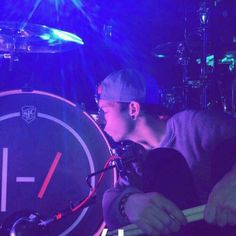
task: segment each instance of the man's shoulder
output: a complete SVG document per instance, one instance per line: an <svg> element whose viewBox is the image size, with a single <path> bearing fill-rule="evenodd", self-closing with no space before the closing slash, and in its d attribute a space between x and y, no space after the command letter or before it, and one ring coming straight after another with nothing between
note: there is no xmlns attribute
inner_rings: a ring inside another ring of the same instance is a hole
<svg viewBox="0 0 236 236"><path fill-rule="evenodd" d="M232 116L223 112L219 111L203 110L185 110L174 115L169 121L168 129L175 133L175 135L182 134L188 132L196 138L195 131L201 136L201 139L206 138L209 140L209 137L218 136L224 139L232 137L236 135L236 119Z"/></svg>
<svg viewBox="0 0 236 236"><path fill-rule="evenodd" d="M185 110L175 113L171 118L175 119L177 118L188 117L192 117L198 115L200 116L205 115L208 113L205 111L193 109L185 109Z"/></svg>
<svg viewBox="0 0 236 236"><path fill-rule="evenodd" d="M210 120L234 120L235 122L235 118L221 111L207 110L200 110L190 109L186 109L175 114L169 119L172 120L183 120L190 119L199 120L203 120L205 121L209 119Z"/></svg>
<svg viewBox="0 0 236 236"><path fill-rule="evenodd" d="M189 121L193 119L198 115L200 111L191 109L187 109L189 110L184 110L174 114L168 121L169 124L175 124L180 125L182 122L182 124L186 124Z"/></svg>

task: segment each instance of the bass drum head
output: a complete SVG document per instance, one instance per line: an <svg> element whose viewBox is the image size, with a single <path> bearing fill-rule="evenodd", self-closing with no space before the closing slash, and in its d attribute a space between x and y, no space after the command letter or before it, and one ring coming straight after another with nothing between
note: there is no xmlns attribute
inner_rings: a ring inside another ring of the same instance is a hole
<svg viewBox="0 0 236 236"><path fill-rule="evenodd" d="M18 212L28 210L39 213L43 219L47 219L59 212L70 208L71 204L80 202L88 196L90 189L86 182L86 178L90 173L102 169L105 163L111 155L109 144L100 129L91 117L77 106L69 101L55 95L39 91L27 92L23 92L20 90L0 92L0 150L1 200L0 218L1 224L8 218ZM77 212L73 213L54 223L48 226L52 235L94 235L101 226L102 222L102 196L105 190L114 184L114 173L111 171L107 171L97 191L95 202ZM98 180L98 176L91 178L91 184L94 187Z"/></svg>

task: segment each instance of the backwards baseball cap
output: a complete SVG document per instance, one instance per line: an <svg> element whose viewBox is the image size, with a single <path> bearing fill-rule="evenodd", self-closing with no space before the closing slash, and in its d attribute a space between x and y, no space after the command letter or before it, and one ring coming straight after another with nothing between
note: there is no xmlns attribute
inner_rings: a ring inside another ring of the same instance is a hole
<svg viewBox="0 0 236 236"><path fill-rule="evenodd" d="M144 104L160 104L159 91L157 83L155 79L147 75L145 75L135 69L123 69L112 73L105 78L98 87L98 91L97 91L99 98L104 100L120 102L124 102L137 101Z"/></svg>

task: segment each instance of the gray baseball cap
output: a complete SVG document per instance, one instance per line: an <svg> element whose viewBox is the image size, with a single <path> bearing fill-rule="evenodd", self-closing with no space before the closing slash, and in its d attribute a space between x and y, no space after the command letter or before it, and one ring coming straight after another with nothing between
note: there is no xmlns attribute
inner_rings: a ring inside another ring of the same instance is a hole
<svg viewBox="0 0 236 236"><path fill-rule="evenodd" d="M160 104L159 91L157 83L155 79L145 74L145 75L135 69L123 69L118 71L114 72L109 75L103 80L99 86L97 91L99 98L104 100L120 102L124 102L137 101L144 104Z"/></svg>

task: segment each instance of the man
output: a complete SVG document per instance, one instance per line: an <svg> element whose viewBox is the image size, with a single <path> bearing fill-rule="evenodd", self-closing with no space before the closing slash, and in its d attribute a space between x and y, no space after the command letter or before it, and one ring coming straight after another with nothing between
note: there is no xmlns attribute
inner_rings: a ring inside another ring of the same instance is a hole
<svg viewBox="0 0 236 236"><path fill-rule="evenodd" d="M216 224L220 226L231 225L236 225L236 167L234 164L236 157L231 160L230 168L226 174L213 187L211 179L212 168L214 161L212 155L217 147L222 141L236 137L236 120L232 117L223 114L204 111L197 111L189 110L178 113L167 120L163 111L158 96L158 88L155 81L135 70L129 69L125 69L111 74L103 80L98 90L99 98L98 104L100 109L104 114L105 124L104 131L111 136L114 141L130 140L141 145L147 150L151 150L162 147L172 148L182 153L192 171L198 194L202 203L207 203L204 215L205 221L211 224ZM167 234L178 231L182 225L186 224L186 219L178 206L158 192L144 192L130 186L123 188L117 188L107 191L104 197L104 215L106 221L106 214L110 213L114 219L123 224L128 222L137 224L145 233L153 235ZM225 162L227 162L227 156L223 156Z"/></svg>

